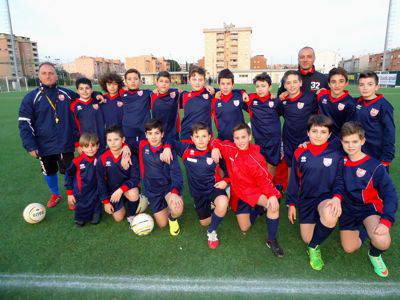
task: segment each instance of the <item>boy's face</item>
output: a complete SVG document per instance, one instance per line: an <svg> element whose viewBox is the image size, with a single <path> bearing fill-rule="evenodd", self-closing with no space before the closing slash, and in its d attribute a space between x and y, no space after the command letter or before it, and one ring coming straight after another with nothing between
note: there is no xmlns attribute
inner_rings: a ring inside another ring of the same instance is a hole
<svg viewBox="0 0 400 300"><path fill-rule="evenodd" d="M242 129L234 132L233 135L235 145L241 150L247 150L251 141L251 135L249 134L248 133L246 129Z"/></svg>
<svg viewBox="0 0 400 300"><path fill-rule="evenodd" d="M108 133L106 137L107 143L108 146L111 151L117 152L121 150L125 141L125 138L120 136L117 132L110 132L112 133Z"/></svg>
<svg viewBox="0 0 400 300"><path fill-rule="evenodd" d="M89 143L89 144L85 146L81 146L81 148L84 154L85 154L89 157L92 157L97 153L99 146L100 145L96 144Z"/></svg>
<svg viewBox="0 0 400 300"><path fill-rule="evenodd" d="M270 85L265 81L257 81L255 85L256 87L256 92L258 96L263 97L267 96L270 92Z"/></svg>
<svg viewBox="0 0 400 300"><path fill-rule="evenodd" d="M133 90L139 89L140 85L141 82L139 77L138 74L134 73L129 73L126 75L125 82L125 83L128 88L128 89Z"/></svg>
<svg viewBox="0 0 400 300"><path fill-rule="evenodd" d="M156 81L156 85L158 90L161 94L163 94L167 93L170 88L171 83L169 79L170 78L165 77L161 77Z"/></svg>
<svg viewBox="0 0 400 300"><path fill-rule="evenodd" d="M358 134L353 134L351 135L350 135L343 137L341 141L344 151L350 156L355 155L361 152L361 149L365 142L365 139L361 139Z"/></svg>
<svg viewBox="0 0 400 300"><path fill-rule="evenodd" d="M81 99L82 99L86 100L90 98L92 93L92 88L87 84L79 84L77 91Z"/></svg>
<svg viewBox="0 0 400 300"><path fill-rule="evenodd" d="M330 79L329 83L328 84L331 90L333 96L336 97L341 96L344 92L345 89L348 85L348 83L343 75L337 74L338 75L333 75Z"/></svg>
<svg viewBox="0 0 400 300"><path fill-rule="evenodd" d="M294 95L298 94L302 85L302 81L300 80L299 76L295 75L289 75L286 80L284 84L285 89L288 91L289 95Z"/></svg>
<svg viewBox="0 0 400 300"><path fill-rule="evenodd" d="M222 94L227 95L232 91L234 85L232 79L222 78L221 78L219 82L219 87L222 93Z"/></svg>
<svg viewBox="0 0 400 300"><path fill-rule="evenodd" d="M150 145L154 147L157 147L161 145L162 139L164 135L158 128L155 128L148 131L146 131L146 137Z"/></svg>
<svg viewBox="0 0 400 300"><path fill-rule="evenodd" d="M204 76L197 73L194 73L189 79L189 83L193 91L200 91L205 85L205 78Z"/></svg>
<svg viewBox="0 0 400 300"><path fill-rule="evenodd" d="M114 95L118 93L118 83L114 82L107 82L106 85L107 90L110 95Z"/></svg>
<svg viewBox="0 0 400 300"><path fill-rule="evenodd" d="M359 80L358 87L360 94L366 99L371 99L375 98L377 90L381 87L375 82L374 78L363 78Z"/></svg>
<svg viewBox="0 0 400 300"><path fill-rule="evenodd" d="M196 132L195 131L191 137L191 139L195 145L198 150L206 150L211 138L211 136L206 129L201 129Z"/></svg>
<svg viewBox="0 0 400 300"><path fill-rule="evenodd" d="M316 145L318 146L323 144L327 142L331 134L329 131L328 127L322 126L316 126L312 125L310 129L307 133L309 137L310 141L312 145Z"/></svg>

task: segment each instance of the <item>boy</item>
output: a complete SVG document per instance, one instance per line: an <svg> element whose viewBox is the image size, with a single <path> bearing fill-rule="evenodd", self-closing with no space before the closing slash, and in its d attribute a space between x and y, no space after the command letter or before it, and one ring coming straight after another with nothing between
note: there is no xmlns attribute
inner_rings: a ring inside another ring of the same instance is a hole
<svg viewBox="0 0 400 300"><path fill-rule="evenodd" d="M270 92L272 82L270 76L265 72L256 76L253 81L256 88L256 92L249 95L250 100L247 103L251 124L252 131L256 144L260 146L261 154L266 158L268 169L272 176L275 176L276 167L280 161L281 133L281 127L278 109L279 103L279 98L272 99Z"/></svg>
<svg viewBox="0 0 400 300"><path fill-rule="evenodd" d="M120 91L123 86L123 80L118 74L114 73L108 73L101 77L99 84L106 93L103 96L106 101L100 104L100 108L103 114L104 124L105 122L105 128L115 125L122 126L122 100L120 96Z"/></svg>
<svg viewBox="0 0 400 300"><path fill-rule="evenodd" d="M246 232L252 226L253 216L259 211L254 209L256 205L260 206L267 211L266 216L266 220L268 235L266 243L268 247L272 250L273 254L279 257L283 257L283 251L276 238L279 221L279 204L278 199L281 195L279 191L275 188L272 182L272 177L268 171L264 157L260 153L260 149L258 145L251 144L251 131L247 124L242 123L234 127L233 132L234 143L227 141L220 141L217 139L213 143L212 157L217 164L222 157L225 160L231 184L231 204L232 208L236 213L237 221L242 232Z"/></svg>
<svg viewBox="0 0 400 300"><path fill-rule="evenodd" d="M99 196L104 205L104 210L109 214L111 214L116 222L121 222L124 218L126 214L125 203L127 207L128 222L130 222L136 212L139 202L139 194L138 185L140 181L139 166L136 156L132 156L132 163L126 170L122 166L123 147L125 140L122 130L119 126L115 125L110 127L106 131L106 135L108 150L101 155L97 164L97 173Z"/></svg>
<svg viewBox="0 0 400 300"><path fill-rule="evenodd" d="M347 90L344 89L349 85L347 73L344 69L339 67L340 68L334 68L329 71L328 78L328 83L330 90L322 89L317 95L319 113L327 116L331 118L333 122L332 137L339 139L341 127L344 123L354 119L355 109L356 104L354 98L352 98Z"/></svg>
<svg viewBox="0 0 400 300"><path fill-rule="evenodd" d="M144 192L149 201L149 205L154 215L157 225L162 228L169 224L171 236L176 236L181 232L177 218L180 217L183 211L183 201L180 195L182 190L183 184L182 174L178 161L173 151L173 159L170 164L165 163L160 159L160 155L164 147L162 141L164 134L162 124L159 120L152 119L144 125L147 140L141 140L139 147L139 152L140 172L144 188Z"/></svg>
<svg viewBox="0 0 400 300"><path fill-rule="evenodd" d="M79 97L75 101L71 103L70 108L74 116L75 122L78 129L80 136L84 133L92 133L96 135L99 139L99 149L100 153L105 150L105 142L104 123L103 116L98 103L95 103L91 97L93 91L92 88L92 84L90 80L86 78L81 78L76 81L76 86Z"/></svg>
<svg viewBox="0 0 400 300"><path fill-rule="evenodd" d="M97 135L90 133L83 133L79 140L79 145L82 150L82 154L75 158L73 160L66 172L65 181L66 192L68 196L68 205L75 208L74 221L77 227L81 227L85 225L85 223L90 221L93 224L97 224L100 222L101 212L102 208L97 189L96 164L97 163L96 156L99 146L99 141Z"/></svg>
<svg viewBox="0 0 400 300"><path fill-rule="evenodd" d="M308 244L307 249L311 267L315 270L320 270L325 266L321 257L320 246L325 239L329 236L334 229L341 212L341 202L343 191L343 182L342 178L343 158L339 143L334 141L328 142L330 136L332 131L333 123L329 117L322 115L313 115L308 119L307 131L310 141L306 146L301 146L295 151L291 168L291 173L286 198L286 204L289 206L288 213L289 220L293 225L296 218L296 207L298 208L299 214L300 231L303 241Z"/></svg>
<svg viewBox="0 0 400 300"><path fill-rule="evenodd" d="M339 219L340 234L342 246L346 253L350 253L355 251L361 247L363 239L360 235L359 228L364 224L371 242L370 243L369 258L376 274L381 277L387 277L389 273L381 255L390 247L391 242L390 229L395 220L398 200L396 189L383 164L363 152L362 148L366 142L364 130L359 123L349 122L343 125L341 132L341 138L343 147L348 156L345 159L343 173L345 197L345 201L343 201L343 212Z"/></svg>
<svg viewBox="0 0 400 300"><path fill-rule="evenodd" d="M152 117L161 121L163 125L165 132L165 138L169 140L178 140L179 138L180 125L179 108L179 102L180 94L178 90L170 88L171 82L171 77L168 71L163 71L158 73L156 83L157 88L157 92L152 94L151 99L151 107Z"/></svg>
<svg viewBox="0 0 400 300"><path fill-rule="evenodd" d="M356 116L355 120L361 123L362 128L365 130L365 135L366 141L363 146L363 152L375 158L381 162L386 166L389 166L390 162L394 159L395 151L395 126L393 116L393 106L385 99L383 94L378 94L376 93L380 87L377 74L373 72L367 72L359 74L358 85L359 91L362 96L357 99Z"/></svg>

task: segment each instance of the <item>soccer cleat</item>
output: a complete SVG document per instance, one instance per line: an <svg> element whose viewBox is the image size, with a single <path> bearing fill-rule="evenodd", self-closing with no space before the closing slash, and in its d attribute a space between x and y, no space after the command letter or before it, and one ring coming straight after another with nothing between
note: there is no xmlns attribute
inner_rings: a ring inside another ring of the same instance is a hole
<svg viewBox="0 0 400 300"><path fill-rule="evenodd" d="M276 239L274 240L267 240L266 244L268 248L270 248L273 254L278 257L281 258L285 255L284 254L283 250Z"/></svg>
<svg viewBox="0 0 400 300"><path fill-rule="evenodd" d="M62 199L61 196L53 194L52 195L50 199L47 204L47 207L50 208L51 208L57 205L61 200Z"/></svg>
<svg viewBox="0 0 400 300"><path fill-rule="evenodd" d="M94 213L92 217L91 224L96 225L100 222L101 218L101 214L99 213Z"/></svg>
<svg viewBox="0 0 400 300"><path fill-rule="evenodd" d="M215 249L219 246L219 242L217 234L215 230L210 233L211 232L207 232L208 242L208 247L211 249Z"/></svg>
<svg viewBox="0 0 400 300"><path fill-rule="evenodd" d="M307 252L308 256L309 254L310 264L312 268L313 269L319 271L323 269L324 263L321 256L321 251L319 246L318 246L315 248L308 247Z"/></svg>
<svg viewBox="0 0 400 300"><path fill-rule="evenodd" d="M68 205L68 209L72 211L76 210L75 209L75 205L73 203L72 205Z"/></svg>
<svg viewBox="0 0 400 300"><path fill-rule="evenodd" d="M76 227L79 228L83 227L85 224L85 222L76 220L74 222Z"/></svg>
<svg viewBox="0 0 400 300"><path fill-rule="evenodd" d="M372 265L373 265L375 273L379 276L382 277L387 277L389 274L388 270L383 260L381 255L377 256L371 256L369 253L368 255L370 260Z"/></svg>
<svg viewBox="0 0 400 300"><path fill-rule="evenodd" d="M126 218L129 224L131 224L132 220L133 222L134 216L129 216Z"/></svg>
<svg viewBox="0 0 400 300"><path fill-rule="evenodd" d="M180 232L180 227L178 221L179 220L176 220L172 221L168 219L169 224L170 234L173 236L177 236Z"/></svg>

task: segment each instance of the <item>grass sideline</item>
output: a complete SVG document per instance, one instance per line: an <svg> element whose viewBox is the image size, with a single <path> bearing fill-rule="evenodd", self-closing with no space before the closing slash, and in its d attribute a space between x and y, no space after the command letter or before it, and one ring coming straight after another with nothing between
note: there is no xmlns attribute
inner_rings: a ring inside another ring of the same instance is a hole
<svg viewBox="0 0 400 300"><path fill-rule="evenodd" d="M72 214L67 208L66 199L56 208L47 210L46 220L36 225L26 224L22 217L23 207L32 202L46 203L48 196L48 191L40 173L39 163L27 155L21 145L17 125L18 108L24 93L0 93L0 150L2 154L0 158L0 206L1 210L0 227L0 298L43 298L47 296L53 298L66 298L81 296L86 298L109 297L125 298L135 296L184 298L190 296L202 298L212 297L213 286L208 293L202 290L192 291L171 288L169 293L161 289L158 293L137 288L130 289L126 286L120 289L106 288L95 291L88 291L62 284L58 286L30 285L23 281L13 285L7 284L6 275L27 274L33 278L38 275L72 275L99 276L98 285L109 276L136 276L144 279L155 277L188 279L187 284L196 286L196 278L231 281L232 293L222 289L218 296L240 298L247 294L235 292L235 286L244 283L233 279L243 278L258 281L262 284L276 284L279 289L273 290L264 289L260 294L249 292L251 296L260 297L265 294L288 296L284 291L291 284L309 280L322 295L330 296L317 282L341 282L354 283L354 289L362 291L364 284L374 290L374 283L381 283L377 290L385 291L386 282L388 291L392 285L400 285L399 225L395 224L392 230L393 241L391 247L384 256L390 271L390 277L383 281L374 274L367 257L367 243L356 253L346 255L341 248L337 230L321 248L326 267L320 272L313 271L309 266L305 252L305 245L301 242L297 226L291 226L287 220L287 210L282 204L279 239L285 251L285 258L276 259L265 245L265 222L260 218L247 235L241 234L232 213L228 213L219 230L221 245L216 251L207 249L205 231L198 223L186 182L184 195L186 208L181 223L182 233L177 237L171 237L167 230L156 229L151 235L144 237L135 236L129 229L126 222L117 224L106 216L98 226L86 226L81 230L74 228ZM381 89L395 108L395 120L400 120L400 89ZM400 189L399 163L397 158L391 168L391 174L396 186ZM294 296L302 298L316 293L302 293L292 290ZM251 92L255 90L252 85L237 85L236 88L244 88ZM341 296L357 297L354 293L345 293ZM350 89L354 96L358 93L353 85ZM396 146L399 150L399 128ZM52 282L59 282L51 277Z"/></svg>

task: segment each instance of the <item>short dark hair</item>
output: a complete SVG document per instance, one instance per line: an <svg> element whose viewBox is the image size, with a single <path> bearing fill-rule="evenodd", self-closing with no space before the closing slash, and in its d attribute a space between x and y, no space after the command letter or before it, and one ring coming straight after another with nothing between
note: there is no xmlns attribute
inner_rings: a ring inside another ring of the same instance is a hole
<svg viewBox="0 0 400 300"><path fill-rule="evenodd" d="M121 76L116 73L106 73L100 78L99 83L104 92L109 92L107 89L107 83L111 83L114 82L118 84L118 90L120 90L123 86L124 85Z"/></svg>
<svg viewBox="0 0 400 300"><path fill-rule="evenodd" d="M316 114L310 116L307 123L307 131L310 131L312 126L325 127L327 127L330 133L332 132L333 126L333 122L331 118L327 116L321 114L317 115Z"/></svg>
<svg viewBox="0 0 400 300"><path fill-rule="evenodd" d="M358 82L361 80L359 79L368 78L373 78L375 82L375 84L379 84L379 78L377 74L375 72L371 71L368 71L360 73L358 78Z"/></svg>
<svg viewBox="0 0 400 300"><path fill-rule="evenodd" d="M347 136L351 135L356 134L358 135L360 139L365 139L365 132L361 124L362 123L352 121L344 123L341 129L341 139L342 139Z"/></svg>
<svg viewBox="0 0 400 300"><path fill-rule="evenodd" d="M150 131L153 129L159 129L162 134L164 131L162 122L158 119L151 119L151 120L146 123L145 122L144 129L145 127L145 132Z"/></svg>
<svg viewBox="0 0 400 300"><path fill-rule="evenodd" d="M157 75L157 81L162 77L168 78L170 82L171 80L171 76L169 72L167 71L160 71Z"/></svg>
<svg viewBox="0 0 400 300"><path fill-rule="evenodd" d="M345 79L346 82L348 82L348 76L347 72L344 68L338 67L337 68L333 68L329 71L328 78L328 82L330 82L331 78L335 75L342 75Z"/></svg>
<svg viewBox="0 0 400 300"><path fill-rule="evenodd" d="M290 70L285 72L283 77L282 79L283 83L285 83L290 75L293 75L298 76L299 81L302 81L301 75L299 71L295 70Z"/></svg>
<svg viewBox="0 0 400 300"><path fill-rule="evenodd" d="M211 134L211 130L209 126L203 122L197 122L199 123L194 123L191 127L191 135L192 135L201 130L207 130L208 133Z"/></svg>
<svg viewBox="0 0 400 300"><path fill-rule="evenodd" d="M82 147L87 147L91 144L94 145L98 145L99 143L99 139L96 134L92 133L86 133L86 132L82 134L79 139L79 146Z"/></svg>
<svg viewBox="0 0 400 300"><path fill-rule="evenodd" d="M270 87L272 83L271 77L265 72L262 73L257 75L253 80L253 84L256 84L257 81L267 82Z"/></svg>
<svg viewBox="0 0 400 300"><path fill-rule="evenodd" d="M197 66L196 67L195 65L191 67L189 71L189 78L190 78L196 74L197 74L204 77L205 79L206 73L206 72L204 68Z"/></svg>
<svg viewBox="0 0 400 300"><path fill-rule="evenodd" d="M234 82L234 74L228 69L224 69L220 71L218 75L218 84L219 84L221 79L231 79L233 84Z"/></svg>
<svg viewBox="0 0 400 300"><path fill-rule="evenodd" d="M77 79L75 84L77 89L78 89L79 85L83 84L88 85L92 88L92 84L91 80L90 80L87 78L84 77L82 78Z"/></svg>
<svg viewBox="0 0 400 300"><path fill-rule="evenodd" d="M135 68L131 68L127 70L124 75L124 79L126 79L128 74L133 73L137 74L137 75L139 78L140 80L141 76L140 72L136 69Z"/></svg>
<svg viewBox="0 0 400 300"><path fill-rule="evenodd" d="M250 136L251 134L251 130L249 126L245 123L240 123L235 126L234 127L232 132L235 133L237 131L245 129Z"/></svg>
<svg viewBox="0 0 400 300"><path fill-rule="evenodd" d="M115 133L119 135L122 139L124 136L124 134L121 126L117 125L112 125L108 127L107 126L105 134L106 136L111 133Z"/></svg>

